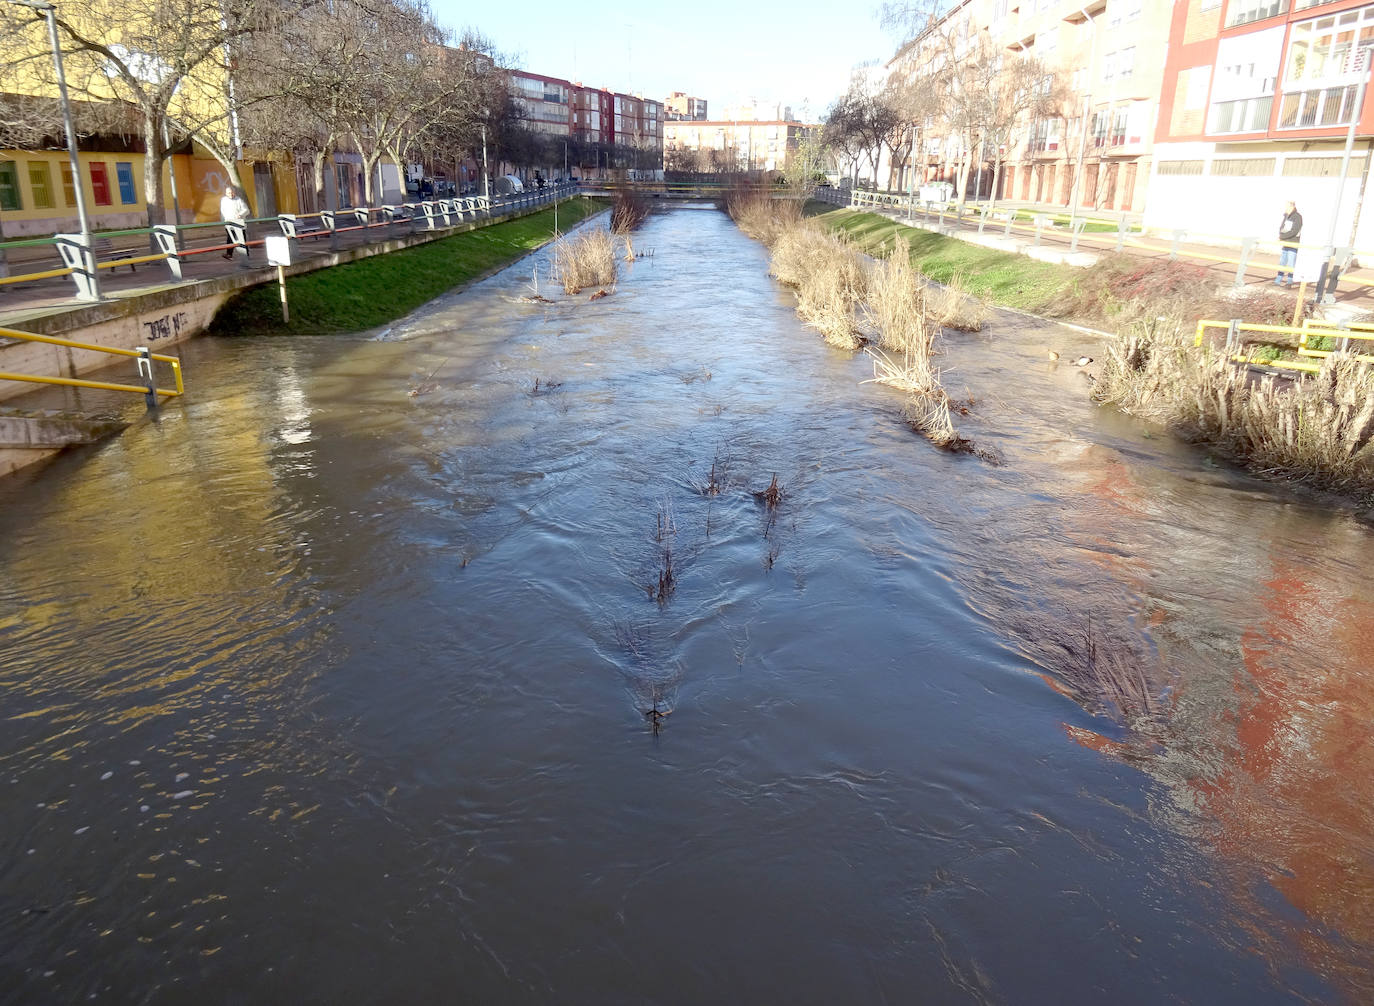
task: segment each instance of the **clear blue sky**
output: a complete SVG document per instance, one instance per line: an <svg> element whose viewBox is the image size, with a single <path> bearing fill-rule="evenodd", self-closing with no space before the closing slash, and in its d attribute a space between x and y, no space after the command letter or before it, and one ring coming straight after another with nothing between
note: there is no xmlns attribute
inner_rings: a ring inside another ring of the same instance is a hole
<svg viewBox="0 0 1374 1006"><path fill-rule="evenodd" d="M601 0L561 3L463 3L458 0L431 0L437 18L451 28L474 27L489 37L523 69L661 100L672 90L706 98L713 113L728 103L751 98L788 104L801 116L803 101L809 101L809 117L815 121L846 86L852 66L867 61L885 61L895 50L895 41L878 26L877 0L849 3L812 0L764 4L742 0L699 0L693 3L638 4Z"/></svg>

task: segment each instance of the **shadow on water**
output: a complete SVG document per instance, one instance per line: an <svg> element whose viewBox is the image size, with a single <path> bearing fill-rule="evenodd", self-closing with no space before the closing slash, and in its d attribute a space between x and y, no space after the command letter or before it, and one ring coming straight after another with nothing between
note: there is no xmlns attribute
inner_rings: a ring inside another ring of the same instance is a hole
<svg viewBox="0 0 1374 1006"><path fill-rule="evenodd" d="M998 467L936 451L904 428L895 396L860 382L865 362L825 348L766 275L766 255L715 212L654 215L612 297L567 301L548 284L546 252L393 327L383 339L206 340L184 347L191 396L117 440L0 487L0 793L0 1001L251 999L549 1001L909 1001L913 987L933 1001L1272 1002L1374 995L1374 885L1370 529L1347 515L1257 484L1157 432L1089 406L1080 373L1045 362L1047 344L1070 357L1093 347L1016 317L947 340L946 385L978 401L964 429L1003 458Z"/></svg>

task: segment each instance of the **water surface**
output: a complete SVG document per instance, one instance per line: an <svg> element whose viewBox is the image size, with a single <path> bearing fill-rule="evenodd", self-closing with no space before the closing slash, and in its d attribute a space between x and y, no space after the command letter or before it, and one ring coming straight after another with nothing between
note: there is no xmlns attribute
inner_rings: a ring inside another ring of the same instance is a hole
<svg viewBox="0 0 1374 1006"><path fill-rule="evenodd" d="M765 252L712 210L653 216L614 295L595 302L549 293L543 253L372 338L202 340L183 348L191 394L117 440L0 484L0 1002L234 1002L1265 1002L1367 1000L1374 992L1371 528L1347 513L1255 482L1139 423L1090 406L1079 371L1047 362L1047 345L1071 358L1096 346L1013 314L947 342L945 382L975 401L961 428L1004 463L939 453L900 424L898 399L795 320L791 295L767 279ZM1146 682L1144 701L1127 701L1081 671L1090 648ZM522 303L536 267L555 306ZM775 474L785 493L775 510L755 499ZM668 551L675 589L658 599Z"/></svg>

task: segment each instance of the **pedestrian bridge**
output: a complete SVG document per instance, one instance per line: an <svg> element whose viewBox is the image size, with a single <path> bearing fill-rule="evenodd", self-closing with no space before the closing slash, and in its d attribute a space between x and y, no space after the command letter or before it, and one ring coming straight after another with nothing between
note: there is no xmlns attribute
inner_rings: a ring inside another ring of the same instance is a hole
<svg viewBox="0 0 1374 1006"><path fill-rule="evenodd" d="M634 193L645 198L716 202L725 200L727 194L733 191L746 191L765 195L777 199L797 198L797 193L787 186L766 183L686 182L668 182L593 180L583 179L580 183L580 191L583 195L612 197L622 192Z"/></svg>

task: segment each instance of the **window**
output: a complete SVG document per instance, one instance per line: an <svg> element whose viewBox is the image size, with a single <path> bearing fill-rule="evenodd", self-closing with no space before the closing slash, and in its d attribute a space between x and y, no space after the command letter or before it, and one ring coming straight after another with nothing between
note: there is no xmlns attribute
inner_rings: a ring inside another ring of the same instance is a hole
<svg viewBox="0 0 1374 1006"><path fill-rule="evenodd" d="M1374 6L1298 23L1293 26L1286 67L1285 86L1289 87L1299 82L1307 83L1337 79L1353 75L1357 78L1359 64L1353 57L1374 47Z"/></svg>
<svg viewBox="0 0 1374 1006"><path fill-rule="evenodd" d="M1339 174L1341 158L1333 156L1317 157L1286 157L1281 174L1286 177L1334 177ZM1347 171L1347 177L1360 177L1363 167L1357 158L1351 161Z"/></svg>
<svg viewBox="0 0 1374 1006"><path fill-rule="evenodd" d="M1287 0L1232 0L1226 22L1227 28L1279 15L1287 12L1289 4Z"/></svg>
<svg viewBox="0 0 1374 1006"><path fill-rule="evenodd" d="M22 203L17 166L15 161L0 161L0 209L14 211L22 210Z"/></svg>
<svg viewBox="0 0 1374 1006"><path fill-rule="evenodd" d="M69 160L64 160L59 163L59 172L62 182L65 205L71 207L76 207L76 197L71 168Z"/></svg>
<svg viewBox="0 0 1374 1006"><path fill-rule="evenodd" d="M1215 176L1244 177L1273 177L1275 165L1275 157L1260 157L1258 158L1242 158L1220 159L1213 162L1211 173Z"/></svg>
<svg viewBox="0 0 1374 1006"><path fill-rule="evenodd" d="M47 161L31 161L27 163L30 187L35 209L56 209L52 187L50 167Z"/></svg>
<svg viewBox="0 0 1374 1006"><path fill-rule="evenodd" d="M1161 175L1194 176L1202 176L1204 161L1200 160L1182 160L1162 161L1157 163L1157 174Z"/></svg>

